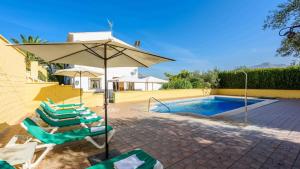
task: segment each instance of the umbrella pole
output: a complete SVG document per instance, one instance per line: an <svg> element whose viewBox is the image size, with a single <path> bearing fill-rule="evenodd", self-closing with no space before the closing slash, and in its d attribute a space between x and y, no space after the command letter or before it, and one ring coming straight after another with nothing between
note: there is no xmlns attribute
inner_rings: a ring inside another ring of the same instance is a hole
<svg viewBox="0 0 300 169"><path fill-rule="evenodd" d="M82 92L81 79L81 71L79 72L80 76L80 102L82 105Z"/></svg>
<svg viewBox="0 0 300 169"><path fill-rule="evenodd" d="M108 139L107 126L107 107L108 91L107 74L107 46L108 45L104 44L104 77L105 85L104 98L104 102L105 118L105 151L106 159L108 159L109 155Z"/></svg>

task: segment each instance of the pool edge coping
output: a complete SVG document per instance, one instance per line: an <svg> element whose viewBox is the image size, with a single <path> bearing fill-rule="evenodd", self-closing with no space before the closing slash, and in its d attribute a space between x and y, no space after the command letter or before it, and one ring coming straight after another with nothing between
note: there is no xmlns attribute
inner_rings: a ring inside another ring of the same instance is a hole
<svg viewBox="0 0 300 169"><path fill-rule="evenodd" d="M247 112L248 112L255 109L262 107L266 105L268 105L279 101L280 100L272 99L262 99L260 100L265 100L254 104L252 104L247 106ZM244 112L245 112L245 106L235 109L223 112L215 115L209 116L207 117L222 117L222 116L238 114ZM241 96L240 98L242 98Z"/></svg>
<svg viewBox="0 0 300 169"><path fill-rule="evenodd" d="M231 115L238 114L244 112L245 112L245 106L239 108L223 112L210 116L203 115L189 112L180 112L174 113L164 112L164 114L175 115L186 115L198 117L209 118L223 117L227 115ZM264 99L253 97L247 97L247 99L263 100L263 101L253 104L247 106L247 112L249 112L251 110L271 104L280 101L276 99ZM235 98L244 99L244 97L238 96L217 95L210 95L208 96L196 97L192 98L180 99L181 100L188 100L200 98L220 97ZM173 102L178 100L173 99L175 100L170 100L163 103L168 103ZM160 112L152 111L150 110L151 113L158 113Z"/></svg>

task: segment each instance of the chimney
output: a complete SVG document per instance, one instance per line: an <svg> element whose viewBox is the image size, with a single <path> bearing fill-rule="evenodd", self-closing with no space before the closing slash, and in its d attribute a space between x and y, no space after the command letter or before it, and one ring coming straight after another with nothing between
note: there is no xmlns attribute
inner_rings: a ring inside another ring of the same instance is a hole
<svg viewBox="0 0 300 169"><path fill-rule="evenodd" d="M138 41L135 41L134 46L137 48L139 48L141 43L140 40L136 40Z"/></svg>

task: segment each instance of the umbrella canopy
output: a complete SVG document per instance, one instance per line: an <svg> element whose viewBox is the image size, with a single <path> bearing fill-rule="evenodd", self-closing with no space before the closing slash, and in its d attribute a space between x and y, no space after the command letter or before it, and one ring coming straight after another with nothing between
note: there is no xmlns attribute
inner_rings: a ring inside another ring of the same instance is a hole
<svg viewBox="0 0 300 169"><path fill-rule="evenodd" d="M32 53L42 58L47 62L54 63L61 63L68 64L81 65L104 68L104 60L108 61L107 62L107 66L112 67L148 67L152 65L158 63L173 60L143 51L132 46L117 42L112 39L110 40L87 41L81 42L52 43L40 44L27 44L13 45L21 49Z"/></svg>
<svg viewBox="0 0 300 169"><path fill-rule="evenodd" d="M72 42L60 43L31 44L18 44L13 46L32 53L48 62L53 63L57 63L72 64L90 66L104 68L105 89L104 96L105 124L106 138L105 136L106 148L106 158L108 158L108 152L109 150L107 140L108 140L107 133L107 113L108 95L107 72L107 67L148 67L154 64L170 61L174 61L174 60L147 52L134 47L125 43L122 43L114 38L110 38L108 39L93 41Z"/></svg>
<svg viewBox="0 0 300 169"><path fill-rule="evenodd" d="M75 68L65 69L58 70L53 74L56 75L62 76L75 77L80 77L81 74L81 77L89 77L93 78L94 77L98 77L102 75L103 75L103 73L99 71L91 70L88 69L83 67L73 67Z"/></svg>

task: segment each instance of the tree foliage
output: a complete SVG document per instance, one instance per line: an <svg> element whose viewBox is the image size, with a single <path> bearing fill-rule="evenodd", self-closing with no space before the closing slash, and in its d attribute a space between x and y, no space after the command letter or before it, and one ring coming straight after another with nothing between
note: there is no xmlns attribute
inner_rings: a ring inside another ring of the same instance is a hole
<svg viewBox="0 0 300 169"><path fill-rule="evenodd" d="M58 77L53 75L54 71L58 69L62 69L64 68L64 64L57 64L59 63L52 64L44 61L44 60L37 56L29 52L25 51L23 51L25 54L25 56L26 70L30 70L30 62L33 61L38 61L39 64L45 66L47 70L48 76L48 81L57 81L62 82L60 81L64 78L62 77ZM48 41L40 39L39 36L28 36L28 37L21 34L20 35L20 40L19 40L15 38L10 39L16 44L36 44L45 43ZM38 76L41 77L43 76ZM43 80L42 78L41 80ZM40 75L40 72L39 73Z"/></svg>
<svg viewBox="0 0 300 169"><path fill-rule="evenodd" d="M32 44L37 44L44 43L47 41L41 40L38 36L34 37L35 36L29 36L27 37L21 34L20 36L20 40L19 40L15 38L10 39L16 44L29 44L27 43ZM29 52L25 51L22 52L24 52L26 56L25 57L26 69L29 70L30 70L30 62L33 61L38 61L40 63L44 63L44 61L40 58Z"/></svg>
<svg viewBox="0 0 300 169"><path fill-rule="evenodd" d="M300 0L288 0L287 2L279 4L276 9L270 12L265 21L263 27L264 29L268 29L279 30L284 28L288 26L299 25L300 23ZM285 56L289 56L300 57L300 37L299 28L294 37L294 38L289 39L286 37L282 38L281 45L277 50L278 55Z"/></svg>
<svg viewBox="0 0 300 169"><path fill-rule="evenodd" d="M200 88L214 88L218 86L219 81L218 74L218 70L214 69L214 70L206 72L200 72L198 71L190 72L186 70L183 70L179 73L175 75L169 74L170 73L165 73L165 76L168 77L169 81L169 82L163 85L163 89L181 89Z"/></svg>

